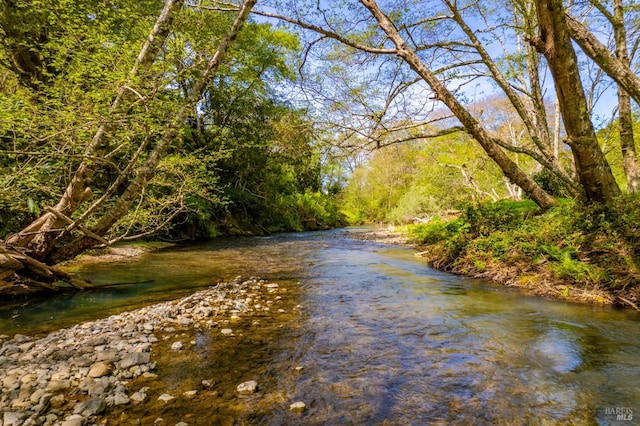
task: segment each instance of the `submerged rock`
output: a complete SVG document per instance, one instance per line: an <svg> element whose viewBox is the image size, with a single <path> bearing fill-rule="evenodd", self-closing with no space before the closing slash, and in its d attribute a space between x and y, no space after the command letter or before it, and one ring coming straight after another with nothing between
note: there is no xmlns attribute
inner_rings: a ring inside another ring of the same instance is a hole
<svg viewBox="0 0 640 426"><path fill-rule="evenodd" d="M171 395L167 394L163 394L157 399L165 403L167 403L175 399L176 398Z"/></svg>
<svg viewBox="0 0 640 426"><path fill-rule="evenodd" d="M289 409L289 410L296 413L301 413L305 411L306 411L306 405L304 402L300 401L290 404Z"/></svg>
<svg viewBox="0 0 640 426"><path fill-rule="evenodd" d="M241 395L243 395L252 394L256 392L258 387L258 383L254 380L244 382L238 385L237 388L237 392Z"/></svg>

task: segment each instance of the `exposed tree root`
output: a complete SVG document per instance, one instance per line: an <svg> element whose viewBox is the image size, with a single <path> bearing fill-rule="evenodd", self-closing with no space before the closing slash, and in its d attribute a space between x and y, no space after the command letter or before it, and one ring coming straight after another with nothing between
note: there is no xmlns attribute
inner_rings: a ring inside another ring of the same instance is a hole
<svg viewBox="0 0 640 426"><path fill-rule="evenodd" d="M68 289L82 290L94 287L91 283L78 277L75 277L53 266L48 265L40 261L17 249L9 247L5 245L0 245L0 292L10 294L14 293L27 294L43 290L59 292Z"/></svg>

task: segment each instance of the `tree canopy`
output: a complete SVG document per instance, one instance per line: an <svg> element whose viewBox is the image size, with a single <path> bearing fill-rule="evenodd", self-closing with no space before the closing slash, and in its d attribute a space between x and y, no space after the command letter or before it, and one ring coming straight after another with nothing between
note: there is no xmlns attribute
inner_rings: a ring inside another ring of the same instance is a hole
<svg viewBox="0 0 640 426"><path fill-rule="evenodd" d="M633 106L640 92L636 69L638 22L635 4L619 0L564 4L561 0L504 0L499 2L434 0L396 1L346 0L337 2L256 0L237 2L161 0L60 1L0 0L0 185L0 234L5 265L0 280L25 267L36 281L58 273L49 267L90 247L143 236L183 239L228 233L285 231L329 227L342 223L334 197L339 192L349 214L358 220L403 220L453 207L457 199L528 197L544 210L557 205L556 196L568 196L590 203L608 203L619 195L622 176L629 192L637 191L638 172L633 131ZM604 138L596 107L617 86L615 126L619 136ZM365 153L387 147L359 169L346 170ZM611 154L614 138L619 154Z"/></svg>

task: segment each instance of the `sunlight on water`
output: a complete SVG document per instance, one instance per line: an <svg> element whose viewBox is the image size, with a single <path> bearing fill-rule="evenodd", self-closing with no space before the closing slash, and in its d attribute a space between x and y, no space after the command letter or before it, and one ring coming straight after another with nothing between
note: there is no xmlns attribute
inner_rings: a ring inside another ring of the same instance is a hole
<svg viewBox="0 0 640 426"><path fill-rule="evenodd" d="M278 324L246 325L243 339L220 341L205 333L194 335L195 353L174 368L171 360L159 360L159 370L166 378L162 385L184 391L198 383L200 376L218 377L218 391L215 402L199 400L163 416L167 422L189 418L188 424L208 424L214 405L215 419L223 424L425 424L619 424L609 412L617 407L629 408L640 417L640 316L633 312L546 301L481 281L456 277L426 268L411 250L349 239L339 231L223 240L159 251L134 262L85 266L82 272L96 283L137 282L114 290L64 296L0 313L0 333L37 332L184 295L209 284L241 275L276 280L289 290L286 306L301 306L297 312L289 308ZM249 374L263 386L258 397L239 400L232 389ZM287 408L290 401L304 401L308 409L304 414L292 414Z"/></svg>

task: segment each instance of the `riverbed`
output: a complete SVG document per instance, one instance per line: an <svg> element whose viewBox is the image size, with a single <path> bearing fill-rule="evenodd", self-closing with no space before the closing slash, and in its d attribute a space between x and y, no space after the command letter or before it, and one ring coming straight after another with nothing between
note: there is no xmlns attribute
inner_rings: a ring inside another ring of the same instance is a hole
<svg viewBox="0 0 640 426"><path fill-rule="evenodd" d="M410 248L350 238L343 230L250 238L224 239L160 250L132 261L81 266L79 272L97 284L119 284L109 290L68 295L0 312L0 334L35 336L190 295L220 281L255 276L278 285L280 299L271 301L281 305L262 318L220 319L215 327L179 329L173 334L159 333L150 348L155 378L132 378L128 396L147 386L148 400L106 408L103 424L142 424L178 424L418 424L635 424L640 412L640 315L635 312L544 300L486 282L458 277L428 269ZM253 394L239 394L237 385L254 379L258 387ZM177 397L179 404L157 401L165 393ZM237 329L234 337L222 336L221 328ZM291 403L304 402L304 410L291 411ZM170 348L177 339L185 346L178 352ZM233 328L222 321L239 321ZM195 390L192 399L184 394Z"/></svg>

